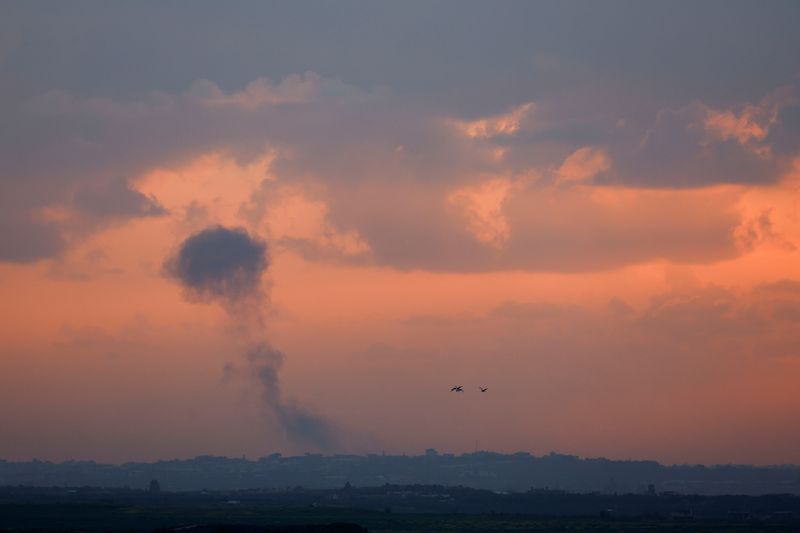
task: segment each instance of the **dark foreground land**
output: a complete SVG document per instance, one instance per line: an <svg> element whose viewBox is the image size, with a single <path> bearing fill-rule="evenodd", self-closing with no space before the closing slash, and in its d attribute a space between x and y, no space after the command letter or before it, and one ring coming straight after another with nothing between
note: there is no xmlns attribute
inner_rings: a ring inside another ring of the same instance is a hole
<svg viewBox="0 0 800 533"><path fill-rule="evenodd" d="M468 532L721 532L800 532L800 497L789 495L747 496L691 496L672 494L629 494L625 495L573 494L555 491L530 491L522 493L502 494L462 487L385 485L381 487L316 490L295 489L279 491L255 490L243 491L162 493L125 489L0 487L0 531L95 531L157 531L163 533L330 533L463 531Z"/></svg>

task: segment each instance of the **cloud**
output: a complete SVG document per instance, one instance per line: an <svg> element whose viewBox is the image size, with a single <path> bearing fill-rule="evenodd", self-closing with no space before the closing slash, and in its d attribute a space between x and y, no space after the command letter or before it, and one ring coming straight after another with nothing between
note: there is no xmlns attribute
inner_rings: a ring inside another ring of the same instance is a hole
<svg viewBox="0 0 800 533"><path fill-rule="evenodd" d="M784 279L774 282L760 285L754 288L753 293L760 311L771 318L791 322L795 322L800 321L800 281L788 279Z"/></svg>
<svg viewBox="0 0 800 533"><path fill-rule="evenodd" d="M382 91L369 92L309 73L302 76L290 75L277 82L258 78L239 91L224 91L210 81L195 82L186 93L153 93L141 99L123 100L101 97L80 98L56 89L29 98L13 112L26 129L15 136L15 145L0 145L0 187L1 204L13 202L19 221L41 209L62 210L75 207L84 214L109 216L117 220L161 213L157 198L144 198L120 179L108 180L109 175L138 177L156 167L168 167L212 151L219 151L244 162L261 156L268 149L277 153L270 170L286 182L302 184L322 178L329 183L357 183L369 179L455 182L461 176L490 167L493 159L491 147L475 145L464 135L457 134L446 117L430 116L425 109ZM32 226L28 237L41 238ZM51 248L43 245L42 253Z"/></svg>
<svg viewBox="0 0 800 533"><path fill-rule="evenodd" d="M664 97L685 98L687 93L743 96L776 84L776 79L799 70L795 50L800 40L793 32L798 10L794 2L778 2L767 12L755 5L712 1L697 7L689 18L678 5L634 6L623 3L606 6L563 4L542 5L514 4L500 9L477 2L445 2L423 6L369 6L350 0L337 6L313 6L304 3L281 6L244 5L234 13L211 3L198 5L190 15L171 5L134 5L86 13L77 21L69 10L30 5L5 12L0 33L9 44L0 51L8 68L15 67L26 82L36 88L66 86L80 92L135 93L176 90L197 79L208 77L225 86L237 86L259 75L278 78L288 73L309 70L335 75L361 86L382 86L453 108L476 109L480 113L498 112L528 92L549 94L573 91L591 75L598 81L616 80L621 87L638 86ZM148 32L131 32L130 27L148 27ZM50 28L46 39L36 29ZM432 23L419 26L420 15ZM34 72L21 67L36 64Z"/></svg>
<svg viewBox="0 0 800 533"><path fill-rule="evenodd" d="M608 171L611 167L611 160L604 150L590 147L584 147L577 150L564 160L563 164L556 170L557 178L557 183L561 184L568 183L578 183L585 182L595 177L597 174Z"/></svg>
<svg viewBox="0 0 800 533"><path fill-rule="evenodd" d="M738 113L733 110L708 110L704 126L707 131L714 134L721 140L734 139L742 145L747 145L753 142L763 141L767 135L770 127L775 123L777 116L776 110L766 110L757 106L747 105Z"/></svg>
<svg viewBox="0 0 800 533"><path fill-rule="evenodd" d="M527 115L538 117L541 108L545 127L548 121L569 122L539 104L461 122L413 113L414 109L397 109L397 101L383 95L379 112L370 107L343 116L344 132L319 144L316 139L300 140L270 168L278 182L310 184L323 190L330 231L357 234L363 245L344 262L371 263L405 269L465 271L516 270L549 271L601 270L656 259L684 262L708 262L731 258L775 237L769 230L769 214L746 220L738 204L743 189L714 187L722 184L773 185L788 162L772 155L767 139L777 123L777 110L790 99L768 95L758 104L716 109L698 102L677 109L657 112L655 122L642 129L618 121L596 145L571 147L575 142L557 141L558 148L534 167L520 166L519 154L526 149L548 151L553 141L529 137L541 126ZM285 243L311 259L336 259L337 253L301 236ZM387 126L386 131L367 130L360 117L366 113ZM547 190L550 183L588 185L584 191ZM424 146L413 140L415 135L426 139Z"/></svg>
<svg viewBox="0 0 800 533"><path fill-rule="evenodd" d="M617 268L624 265L663 259L684 263L705 263L735 257L741 253L734 235L741 222L737 204L742 193L734 189L707 189L691 191L647 190L607 187L552 189L524 179L513 183L491 180L475 187L451 190L436 184L420 187L409 184L376 183L331 191L330 222L343 228L354 228L367 244L366 258L374 264L402 269L471 272L513 270L542 271L593 271ZM340 261L352 260L340 255Z"/></svg>
<svg viewBox="0 0 800 533"><path fill-rule="evenodd" d="M492 309L490 313L491 316L505 319L530 321L539 320L556 319L573 310L566 309L562 306L550 303L538 302L521 302L509 300Z"/></svg>
<svg viewBox="0 0 800 533"><path fill-rule="evenodd" d="M736 290L712 284L678 289L653 297L649 305L635 320L638 330L654 339L661 338L679 339L683 342L730 346L732 350L762 356L800 356L794 344L799 340L795 323L800 317L800 283L796 280L785 279L772 283L759 285L749 290Z"/></svg>
<svg viewBox="0 0 800 533"><path fill-rule="evenodd" d="M164 263L165 272L185 288L190 297L203 301L216 301L228 306L235 305L246 300L262 300L261 279L269 265L266 243L248 234L246 230L238 228L231 229L220 226L215 226L203 230L189 237L182 242L175 254Z"/></svg>
<svg viewBox="0 0 800 533"><path fill-rule="evenodd" d="M507 55L479 65L503 75L478 84L494 90L453 97L458 78L471 78L470 69L453 57L452 69L435 84L428 78L411 81L370 60L375 75L368 84L349 63L354 50L330 50L342 67L341 73L302 46L296 51L309 62L289 60L265 71L246 69L229 80L223 73L201 74L190 68L167 84L156 79L132 91L75 81L74 85L38 82L13 97L8 123L25 126L0 132L0 183L0 196L14 199L14 216L7 218L32 244L4 254L5 260L28 261L52 255L77 239L58 236L71 230L55 219L47 227L35 221L38 211L73 206L88 214L102 214L118 221L159 213L159 202L107 176L128 176L132 182L154 168L178 165L204 153L219 152L243 162L274 152L268 172L283 186L325 188L328 230L334 236L327 245L294 235L288 242L309 257L328 259L347 247L351 261L364 263L364 250L371 249L376 263L405 268L430 268L435 270L576 269L575 261L549 252L558 246L542 227L521 227L536 218L513 210L526 197L529 211L550 209L540 204L546 193L497 195L489 208L458 191L475 191L487 183L516 183L524 176L538 176L541 188L551 183L649 189L690 189L722 184L772 184L783 169L797 129L792 117L795 89L773 90L786 76L770 75L770 87L730 88L731 97L723 99L704 86L690 87L673 95L647 77L660 73L638 52L619 49L613 58L557 40L540 42L510 14L473 6L506 38L511 23L523 40L505 42ZM656 254L628 252L585 263L589 269L651 258ZM365 197L364 188L373 191L376 214L353 214L348 196ZM25 10L18 15L22 26L43 17L58 21L64 14ZM541 245L537 258L517 259L516 245ZM682 43L672 43L671 53L680 65L693 60ZM648 33L627 26L619 31L634 32L652 46L665 44ZM454 257L473 256L462 268L443 256L446 248ZM551 195L549 200L574 208L575 197ZM394 192L407 209L423 209L417 213L396 213ZM561 8L551 8L544 17L565 22ZM731 16L740 24L748 20L743 7ZM81 22L97 32L101 16ZM386 13L362 13L357 16L384 20ZM668 258L690 255L671 249L662 254ZM702 78L713 85L719 80L705 71ZM616 25L616 19L603 12L594 14ZM200 20L214 10L208 6L197 13ZM431 16L451 17L438 6ZM434 228L407 219L430 219ZM637 93L631 79L647 82ZM165 33L152 38L170 41L176 36ZM697 43L708 38L703 32L693 35ZM590 26L580 37L599 34ZM634 242L623 235L608 241ZM133 18L149 10L130 9ZM411 196L431 195L430 200L414 200ZM36 53L24 46L13 53ZM729 205L713 217L725 218ZM464 30L467 19L452 21ZM636 13L651 25L650 14ZM394 257L408 249L410 258ZM385 45L383 34L371 37ZM667 8L665 16L679 16ZM664 243L680 238L674 233ZM549 43L557 49L539 49Z"/></svg>
<svg viewBox="0 0 800 533"><path fill-rule="evenodd" d="M762 284L756 287L754 291L758 293L763 293L777 295L791 295L800 298L800 281L788 279L784 279L778 281Z"/></svg>
<svg viewBox="0 0 800 533"><path fill-rule="evenodd" d="M0 206L0 261L19 263L29 263L59 254L67 244L57 223L38 219L32 212L4 206Z"/></svg>
<svg viewBox="0 0 800 533"><path fill-rule="evenodd" d="M264 225L269 235L269 239L274 245L303 250L305 255L321 259L340 255L358 257L368 251L368 247L359 234L353 229L345 230L334 227L330 221L329 206L323 196L310 187L282 185L271 180L264 180L257 192L240 208L240 213L255 226Z"/></svg>
<svg viewBox="0 0 800 533"><path fill-rule="evenodd" d="M59 211L75 210L82 217L80 231L84 236L103 227L108 221L123 222L132 218L165 214L158 200L133 189L125 179L108 176L128 176L134 179L158 166L168 166L211 150L222 149L246 159L262 152L270 129L264 115L283 105L292 105L305 98L325 84L314 75L290 76L276 84L258 79L239 92L222 93L212 82L195 82L188 92L175 94L153 93L140 100L120 100L104 97L79 98L64 91L51 90L28 97L11 112L25 128L0 134L13 137L13 143L0 143L0 208L16 212L4 229L15 226L30 241L33 250L5 253L6 260L28 260L52 256L62 248L51 245L52 237L30 219L40 210ZM50 220L56 233L74 233L76 220Z"/></svg>
<svg viewBox="0 0 800 533"><path fill-rule="evenodd" d="M484 427L515 442L518 428L532 418L537 422L524 439L537 449L562 449L584 441L572 450L607 448L618 454L635 453L664 456L680 462L687 455L710 457L710 461L752 460L752 425L769 428L771 453L790 458L796 455L795 436L781 430L791 426L799 403L792 393L796 384L800 337L796 313L800 299L796 280L784 280L764 290L704 283L667 289L632 305L617 300L608 306L579 289L570 295L555 289L547 297L519 298L488 307L481 315L467 315L456 306L435 319L402 323L412 332L414 350L435 350L443 356L430 361L425 371L437 380L459 380L485 383L504 398L486 412L474 411ZM455 422L440 429L442 434L456 433L454 443L470 434ZM454 412L434 404L438 424L446 424ZM739 435L741 439L718 439L719 431ZM381 378L388 379L399 370L389 365ZM668 422L677 408L681 414L676 425ZM394 410L398 419L406 416L407 406ZM498 409L505 413L501 421L492 421ZM433 394L418 401L421 407L434 398ZM406 419L402 427L414 426Z"/></svg>
<svg viewBox="0 0 800 533"><path fill-rule="evenodd" d="M468 230L478 241L497 248L502 249L510 236L510 225L504 209L505 202L514 187L513 183L506 179L495 179L475 186L469 186L458 189L448 197L448 202L463 215Z"/></svg>
<svg viewBox="0 0 800 533"><path fill-rule="evenodd" d="M735 237L738 245L745 251L749 251L762 244L770 243L786 251L793 251L797 248L794 243L787 239L776 230L772 215L773 208L764 208L754 216L743 216L741 224L735 231Z"/></svg>
<svg viewBox="0 0 800 533"><path fill-rule="evenodd" d="M491 138L501 136L512 136L519 132L526 122L531 120L531 115L536 111L536 104L532 102L527 102L514 108L508 112L468 121L455 120L455 124L460 129L469 137L474 138Z"/></svg>
<svg viewBox="0 0 800 533"><path fill-rule="evenodd" d="M697 100L679 108L666 108L659 111L653 124L648 127L635 146L623 138L611 141L614 160L619 163L617 172L604 176L602 181L623 183L643 187L699 187L720 183L736 183L756 185L773 185L791 166L791 159L797 155L797 144L787 151L786 140L797 136L799 123L793 124L790 116L800 97L800 85L795 82L772 90L757 103L742 102L722 108L717 108Z"/></svg>
<svg viewBox="0 0 800 533"><path fill-rule="evenodd" d="M749 333L759 333L763 326L762 321L756 317L742 311L741 306L745 300L740 299L734 292L714 285L687 290L678 290L654 297L649 307L638 320L639 327L653 335L687 339L696 338L711 340L716 338L725 339Z"/></svg>
<svg viewBox="0 0 800 533"><path fill-rule="evenodd" d="M796 156L800 142L800 94L790 91L786 97L789 101L779 107L775 123L771 126L768 134L764 141L767 145L771 147L774 153L788 157Z"/></svg>
<svg viewBox="0 0 800 533"><path fill-rule="evenodd" d="M619 173L605 179L641 186L678 188L691 187L700 187L718 183L772 183L777 179L779 167L776 162L746 144L742 144L734 133L723 131L710 121L714 115L704 105L696 103L677 110L666 109L659 112L652 127L648 129L637 146L618 149L614 155L614 160L618 163Z"/></svg>
<svg viewBox="0 0 800 533"><path fill-rule="evenodd" d="M158 216L164 215L168 212L153 198L131 188L124 178L116 178L105 182L93 183L76 190L73 197L73 203L74 207L86 214L97 217L117 217L128 218Z"/></svg>
<svg viewBox="0 0 800 533"><path fill-rule="evenodd" d="M167 211L153 198L131 188L123 177L109 180L101 179L80 185L71 195L67 195L61 202L48 206L26 205L25 195L16 202L12 191L6 198L0 198L0 228L4 229L0 238L0 261L27 263L60 256L71 244L79 242L95 232L132 219L167 215Z"/></svg>

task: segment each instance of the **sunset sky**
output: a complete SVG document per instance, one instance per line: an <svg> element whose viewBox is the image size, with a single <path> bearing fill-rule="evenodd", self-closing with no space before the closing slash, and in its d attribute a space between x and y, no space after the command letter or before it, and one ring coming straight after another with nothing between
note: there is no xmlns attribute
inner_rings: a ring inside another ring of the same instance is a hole
<svg viewBox="0 0 800 533"><path fill-rule="evenodd" d="M421 453L428 447L457 454L479 449L659 460L666 463L800 463L800 3L795 1L613 2L10 2L0 7L0 459L128 461L185 458L203 454L256 457L273 453Z"/></svg>

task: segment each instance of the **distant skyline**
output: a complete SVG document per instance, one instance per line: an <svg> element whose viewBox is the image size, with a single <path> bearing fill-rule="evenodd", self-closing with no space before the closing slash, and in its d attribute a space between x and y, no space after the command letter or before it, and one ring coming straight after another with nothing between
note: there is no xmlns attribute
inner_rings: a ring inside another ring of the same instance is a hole
<svg viewBox="0 0 800 533"><path fill-rule="evenodd" d="M151 462L131 462L113 465L90 461L44 462L40 461L14 462L0 461L0 487L129 487L135 490L147 488L155 478L166 491L265 489L284 489L292 487L341 489L346 484L362 487L377 487L391 485L418 485L480 488L495 491L520 491L557 489L574 492L590 493L594 492L632 494L652 491L701 495L724 494L773 495L800 494L800 471L797 466L705 465L665 465L652 461L616 461L603 458L581 458L553 453L537 456L526 453L503 454L482 452L455 455L430 453L399 455L334 455L308 454L292 456L271 455L255 459L202 456L188 459Z"/></svg>
<svg viewBox="0 0 800 533"><path fill-rule="evenodd" d="M91 459L104 462L280 453L420 453L427 447L454 453L483 449L691 463L800 464L800 50L800 4L792 1L610 2L137 2L8 2L0 5L0 417L0 459Z"/></svg>

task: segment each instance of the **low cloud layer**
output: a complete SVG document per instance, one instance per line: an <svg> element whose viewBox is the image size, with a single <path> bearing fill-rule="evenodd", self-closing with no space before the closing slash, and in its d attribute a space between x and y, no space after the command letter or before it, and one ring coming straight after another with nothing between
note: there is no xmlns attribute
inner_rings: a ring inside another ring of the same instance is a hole
<svg viewBox="0 0 800 533"><path fill-rule="evenodd" d="M166 215L167 211L160 205L157 200L131 188L124 178L117 178L103 182L94 183L77 189L74 194L72 203L75 208L88 215L98 217L112 217L131 218Z"/></svg>

